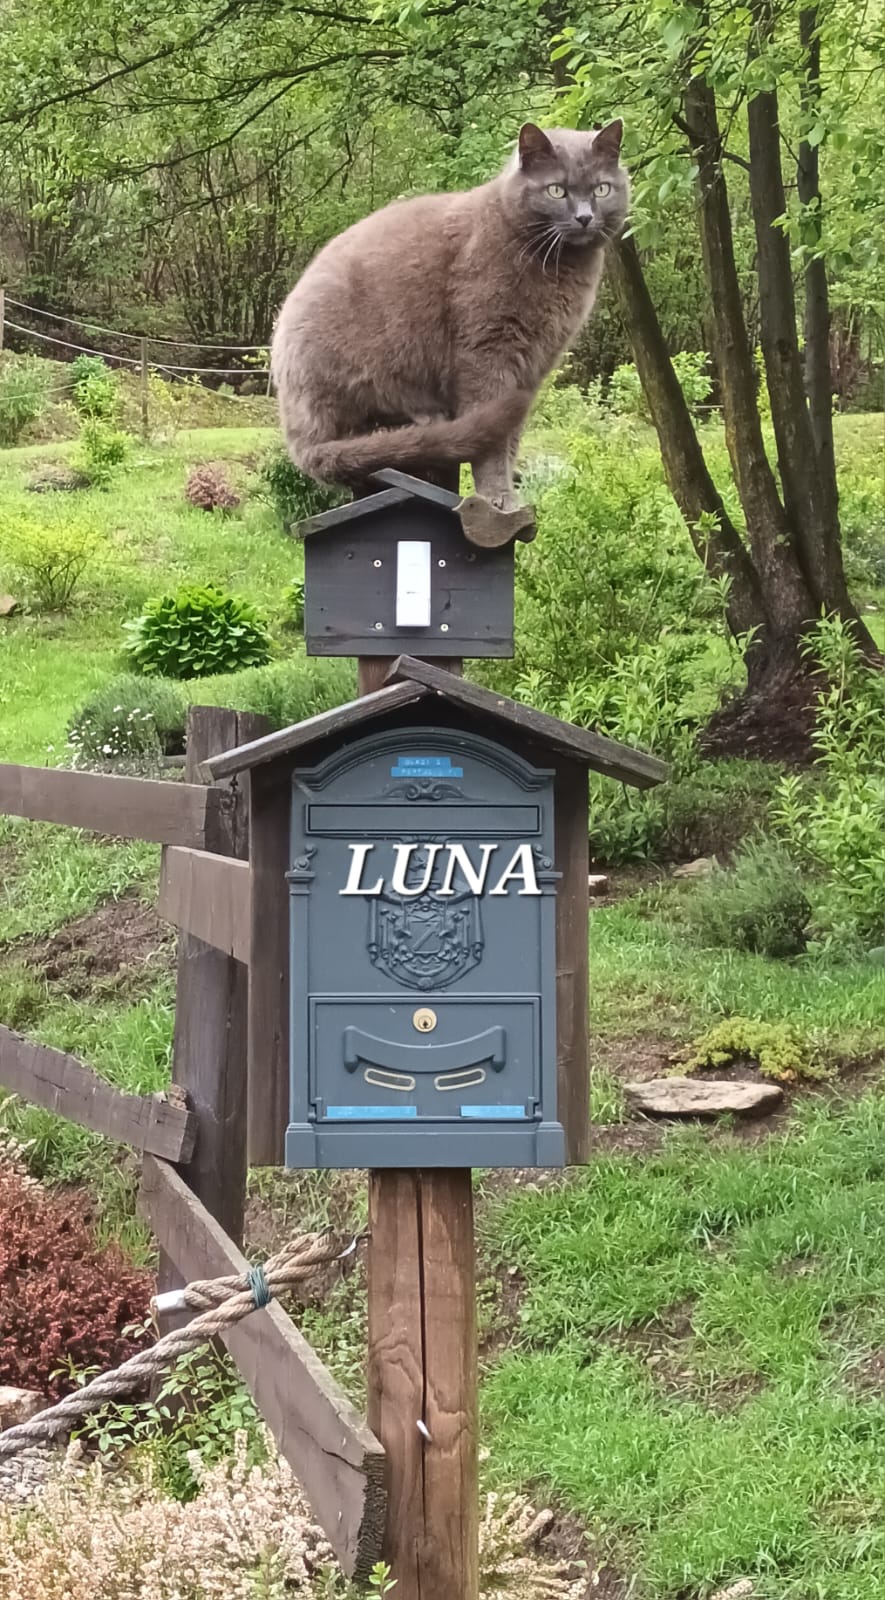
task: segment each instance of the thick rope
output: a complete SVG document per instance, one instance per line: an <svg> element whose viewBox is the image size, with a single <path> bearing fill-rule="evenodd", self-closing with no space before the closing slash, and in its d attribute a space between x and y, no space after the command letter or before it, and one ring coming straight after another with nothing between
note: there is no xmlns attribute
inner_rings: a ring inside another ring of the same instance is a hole
<svg viewBox="0 0 885 1600"><path fill-rule="evenodd" d="M342 1248L342 1241L329 1234L307 1234L297 1237L260 1267L241 1275L192 1282L179 1293L182 1306L200 1312L187 1326L167 1332L152 1347L138 1353L114 1370L98 1377L25 1423L0 1433L0 1460L36 1445L47 1444L70 1429L79 1419L113 1401L129 1397L181 1357L208 1342L269 1301L276 1294L307 1278L319 1266L339 1261L352 1252L353 1242Z"/></svg>

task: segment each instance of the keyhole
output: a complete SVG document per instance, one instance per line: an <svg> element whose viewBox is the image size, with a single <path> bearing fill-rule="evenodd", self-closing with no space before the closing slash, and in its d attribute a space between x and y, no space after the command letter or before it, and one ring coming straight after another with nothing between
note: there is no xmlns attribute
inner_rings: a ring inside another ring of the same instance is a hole
<svg viewBox="0 0 885 1600"><path fill-rule="evenodd" d="M413 1016L413 1024L417 1031L426 1033L434 1030L437 1024L437 1015L431 1007L422 1007L417 1009Z"/></svg>

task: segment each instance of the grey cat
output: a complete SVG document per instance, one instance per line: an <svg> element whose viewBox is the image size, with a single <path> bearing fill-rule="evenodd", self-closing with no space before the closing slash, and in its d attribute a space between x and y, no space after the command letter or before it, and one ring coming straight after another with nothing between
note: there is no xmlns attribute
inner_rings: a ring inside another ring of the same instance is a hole
<svg viewBox="0 0 885 1600"><path fill-rule="evenodd" d="M495 179L467 192L425 196L391 204L335 237L314 259L283 305L273 339L272 365L288 447L295 462L316 479L355 484L383 466L408 470L471 461L477 492L505 511L515 507L512 473L520 433L538 388L592 310L602 272L605 244L620 231L629 210L629 181L619 159L623 123L619 120L594 133L523 126L513 158Z"/></svg>

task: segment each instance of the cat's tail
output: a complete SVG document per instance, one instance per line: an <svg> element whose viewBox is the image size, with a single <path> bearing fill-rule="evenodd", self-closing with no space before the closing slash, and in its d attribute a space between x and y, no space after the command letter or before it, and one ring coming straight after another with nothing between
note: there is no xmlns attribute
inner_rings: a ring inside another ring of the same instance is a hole
<svg viewBox="0 0 885 1600"><path fill-rule="evenodd" d="M493 400L475 405L456 418L409 425L335 440L310 442L290 436L289 443L299 467L320 480L347 484L362 481L371 473L387 467L408 470L474 461L503 446L510 435L522 427L534 397L530 391L512 390Z"/></svg>

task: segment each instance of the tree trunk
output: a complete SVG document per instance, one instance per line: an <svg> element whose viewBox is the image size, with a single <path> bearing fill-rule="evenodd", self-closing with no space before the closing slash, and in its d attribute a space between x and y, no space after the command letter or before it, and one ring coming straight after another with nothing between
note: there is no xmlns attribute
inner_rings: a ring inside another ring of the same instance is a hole
<svg viewBox="0 0 885 1600"><path fill-rule="evenodd" d="M805 269L804 356L804 380L822 493L830 522L838 517L838 494L835 463L832 415L833 389L830 356L830 315L826 266L819 252L822 232L822 199L819 180L819 146L804 139L799 146L797 173L798 197L803 208L803 236L808 255ZM813 7L799 13L800 40L805 56L805 74L802 90L802 109L806 125L810 122L820 102L820 71L821 55L817 8Z"/></svg>
<svg viewBox="0 0 885 1600"><path fill-rule="evenodd" d="M721 159L721 140L714 93L704 79L694 79L685 94L685 119L697 163L700 200L698 223L712 315L713 352L720 378L727 447L747 524L748 539L763 593L766 612L772 632L798 639L802 627L815 612L813 598L805 582L794 550L790 524L779 496L776 481L766 452L756 394L756 376L745 322L736 265L727 187Z"/></svg>
<svg viewBox="0 0 885 1600"><path fill-rule="evenodd" d="M716 576L729 577L728 623L736 636L765 625L765 612L759 578L712 480L647 286L633 238L620 240L609 252L608 270L619 296L639 376L657 433L668 485L688 527L695 549L708 570ZM715 516L717 527L708 533L698 528L702 517Z"/></svg>
<svg viewBox="0 0 885 1600"><path fill-rule="evenodd" d="M815 602L809 618L823 608L836 611L854 626L855 635L864 650L875 654L875 644L851 603L844 576L839 526L832 495L823 486L807 402L798 341L789 238L779 222L787 209L781 164L778 100L776 90L765 90L747 103L750 163L750 191L756 237L760 299L760 332L785 506L805 581ZM768 17L763 5L762 24L767 27Z"/></svg>

